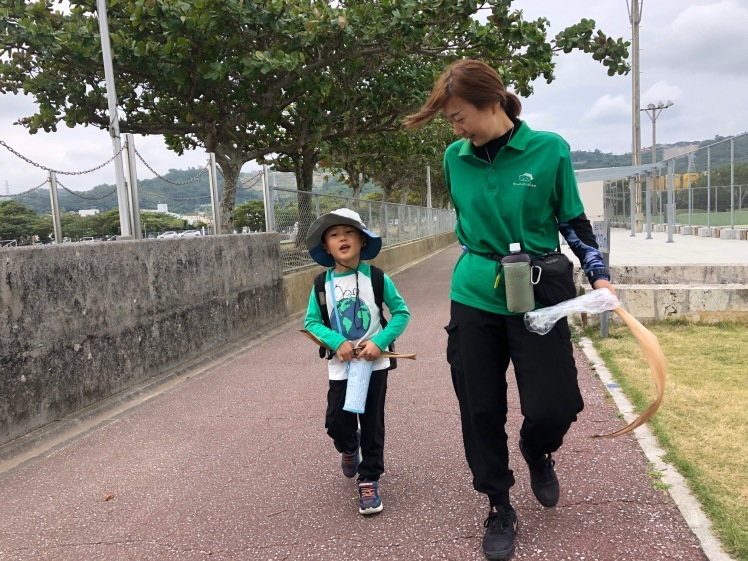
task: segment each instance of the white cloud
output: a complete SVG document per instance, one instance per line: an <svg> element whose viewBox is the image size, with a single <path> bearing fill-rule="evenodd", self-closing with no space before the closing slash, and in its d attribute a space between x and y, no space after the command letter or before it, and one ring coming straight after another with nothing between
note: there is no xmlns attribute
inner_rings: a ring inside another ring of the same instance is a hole
<svg viewBox="0 0 748 561"><path fill-rule="evenodd" d="M680 87L669 84L665 81L659 81L649 87L641 93L641 106L644 107L649 103L653 103L657 104L660 101L666 102L669 100L676 101L683 97L683 92Z"/></svg>
<svg viewBox="0 0 748 561"><path fill-rule="evenodd" d="M590 121L594 122L601 121L605 122L622 120L630 117L631 108L630 104L624 99L623 95L612 95L606 94L601 97L586 111L582 117L582 121Z"/></svg>
<svg viewBox="0 0 748 561"><path fill-rule="evenodd" d="M665 24L662 28L649 26L642 30L642 37L649 42L652 56L643 55L654 68L666 70L676 70L687 73L748 75L748 64L746 64L746 54L748 50L748 34L744 33L748 26L748 5L734 0L725 0L706 4L685 5L682 9L672 13L670 21L664 20Z"/></svg>

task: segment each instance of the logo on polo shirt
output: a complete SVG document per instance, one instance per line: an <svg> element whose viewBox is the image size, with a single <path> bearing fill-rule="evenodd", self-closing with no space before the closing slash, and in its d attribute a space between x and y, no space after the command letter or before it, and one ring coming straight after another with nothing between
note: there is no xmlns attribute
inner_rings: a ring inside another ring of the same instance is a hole
<svg viewBox="0 0 748 561"><path fill-rule="evenodd" d="M532 174L528 172L519 175L518 180L513 183L514 186L523 187L531 187L533 188L537 186L533 182L534 178Z"/></svg>

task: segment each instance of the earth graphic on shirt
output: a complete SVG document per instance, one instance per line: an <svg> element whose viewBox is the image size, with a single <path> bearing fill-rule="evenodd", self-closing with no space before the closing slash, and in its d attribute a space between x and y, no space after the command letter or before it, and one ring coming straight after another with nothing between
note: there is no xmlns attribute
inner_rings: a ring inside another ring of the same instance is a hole
<svg viewBox="0 0 748 561"><path fill-rule="evenodd" d="M347 340L356 340L361 338L365 335L369 328L371 320L371 314L367 306L361 301L355 298L346 298L338 302L338 312L340 316L342 324L342 330L339 330L337 324L337 317L330 318L333 329L340 332Z"/></svg>

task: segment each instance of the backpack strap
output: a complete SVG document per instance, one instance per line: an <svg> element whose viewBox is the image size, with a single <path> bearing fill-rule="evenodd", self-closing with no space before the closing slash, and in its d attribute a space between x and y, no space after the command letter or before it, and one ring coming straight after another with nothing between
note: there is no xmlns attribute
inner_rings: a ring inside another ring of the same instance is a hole
<svg viewBox="0 0 748 561"><path fill-rule="evenodd" d="M375 302L380 312L380 318L383 328L388 323L384 317L382 305L383 305L384 279L384 274L383 270L375 266L371 265L370 267L371 273L371 279Z"/></svg>
<svg viewBox="0 0 748 561"><path fill-rule="evenodd" d="M330 329L331 325L327 303L325 285L327 271L325 271L315 276L314 281L315 293L317 296L317 302L319 306L322 320L324 325ZM319 354L320 358L327 358L329 361L335 353L333 351L322 346L319 346Z"/></svg>
<svg viewBox="0 0 748 561"><path fill-rule="evenodd" d="M384 274L383 270L373 265L370 265L371 273L371 280L376 304L380 313L380 323L383 329L387 326L388 322L384 315L383 307L384 281ZM393 358L390 358L390 370L397 368L397 359ZM395 348L393 340L388 349L389 351L394 352Z"/></svg>

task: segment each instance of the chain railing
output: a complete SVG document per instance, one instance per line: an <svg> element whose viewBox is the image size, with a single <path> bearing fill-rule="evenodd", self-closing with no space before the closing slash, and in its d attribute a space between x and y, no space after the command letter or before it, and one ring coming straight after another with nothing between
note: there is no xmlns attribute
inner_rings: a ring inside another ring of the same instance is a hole
<svg viewBox="0 0 748 561"><path fill-rule="evenodd" d="M198 172L195 176L187 180L181 182L173 181L161 175L153 169L137 150L138 149L133 149L138 159L157 177L163 181L170 184L178 186L186 185L195 181L205 173L208 169L208 162Z"/></svg>
<svg viewBox="0 0 748 561"><path fill-rule="evenodd" d="M293 174L274 172L269 176L262 171L243 178L237 185L237 190L247 190L253 188L264 178L263 184L272 195L272 208L268 209L269 221L281 235L281 247L283 258L283 268L287 271L313 264L305 245L306 232L313 221L322 214L341 207L351 208L360 214L370 230L382 236L384 247L405 243L441 233L454 231L455 215L453 211L369 200L341 195L299 191L295 190L295 178ZM113 196L117 192L117 188L95 197L83 195L72 190L53 178L53 174L64 175L81 175L95 171L112 162L118 154L100 165L88 170L73 172L59 171L37 163L0 140L0 145L29 164L48 172L50 176L46 181L27 192L35 191L48 183L61 188L71 195L86 200L94 201ZM155 176L172 185L183 186L196 180L207 170L215 169L211 161L193 177L185 181L175 181L167 179L153 169L133 146L133 153ZM217 193L186 197L178 197L152 193L139 186L137 192L177 201L198 201L217 198ZM320 189L328 177L324 172L316 172L314 178L314 186ZM56 188L51 188L53 215L56 207ZM215 189L214 182L215 172L222 173L220 167L211 174L211 192ZM80 241L95 241L101 237L91 236ZM52 220L59 224L59 214ZM58 236L61 243L64 239L61 232Z"/></svg>
<svg viewBox="0 0 748 561"><path fill-rule="evenodd" d="M23 155L1 140L0 141L0 146L2 146L17 157L32 165L33 166L48 172L53 172L59 175L84 175L101 169L110 163L114 161L115 158L121 154L124 148L122 148L108 160L93 168L87 170L77 171L62 171L47 167L32 160Z"/></svg>
<svg viewBox="0 0 748 561"><path fill-rule="evenodd" d="M271 189L273 204L271 222L275 224L275 230L281 235L281 251L283 271L287 272L314 264L306 247L306 235L313 221L323 214L342 207L357 211L369 230L382 237L383 247L389 247L438 234L454 231L456 220L455 211L391 203L282 188Z"/></svg>
<svg viewBox="0 0 748 561"><path fill-rule="evenodd" d="M81 199L92 201L99 200L106 198L115 194L116 192L116 187L109 192L103 195L96 197L88 197L81 194L72 190L64 185L57 179L57 185L67 192L71 195L77 197Z"/></svg>

